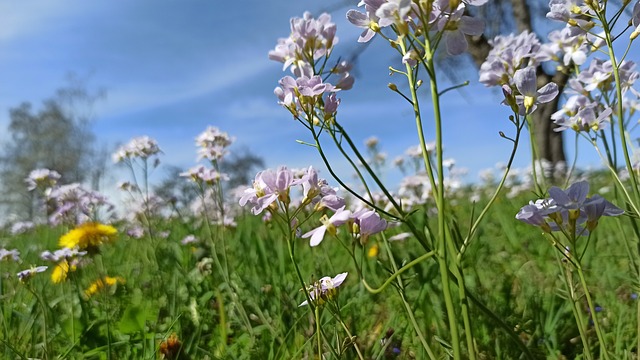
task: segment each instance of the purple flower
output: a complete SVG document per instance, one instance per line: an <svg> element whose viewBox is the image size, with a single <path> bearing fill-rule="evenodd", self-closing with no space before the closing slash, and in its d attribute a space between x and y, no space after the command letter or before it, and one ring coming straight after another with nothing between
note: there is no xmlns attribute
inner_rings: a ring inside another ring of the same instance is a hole
<svg viewBox="0 0 640 360"><path fill-rule="evenodd" d="M325 215L322 216L320 220L322 224L321 226L310 231L301 236L304 238L310 238L310 246L314 247L315 246L319 245L322 241L326 232L328 232L332 235L336 235L337 231L337 227L348 222L351 215L351 211L347 210L343 207L339 209L329 218Z"/></svg>
<svg viewBox="0 0 640 360"><path fill-rule="evenodd" d="M0 261L7 259L8 259L12 260L16 262L20 262L20 252L16 249L9 250L2 248L0 248Z"/></svg>
<svg viewBox="0 0 640 360"><path fill-rule="evenodd" d="M31 191L39 187L42 190L53 187L61 177L59 173L54 170L44 169L37 169L32 171L31 171L29 175L25 180L27 184L27 190Z"/></svg>
<svg viewBox="0 0 640 360"><path fill-rule="evenodd" d="M364 4L366 13L362 13L355 10L349 10L346 15L349 22L356 26L364 29L359 38L358 37L358 42L365 43L371 40L380 29L379 21L380 19L376 13L381 6L387 1L384 0L362 0L360 5Z"/></svg>
<svg viewBox="0 0 640 360"><path fill-rule="evenodd" d="M140 137L134 138L127 144L121 147L112 155L114 163L118 163L135 158L139 158L146 159L161 152L155 140L147 136L142 136Z"/></svg>
<svg viewBox="0 0 640 360"><path fill-rule="evenodd" d="M633 27L636 27L633 31L630 36L630 39L633 40L640 34L640 1L637 1L633 8L631 22Z"/></svg>
<svg viewBox="0 0 640 360"><path fill-rule="evenodd" d="M458 55L466 51L468 44L465 35L477 36L483 33L485 24L483 20L464 15L465 6L461 3L456 10L452 12L446 11L442 12L437 24L438 30L443 32L443 38L447 46L447 52L451 55ZM448 0L446 2L448 8Z"/></svg>
<svg viewBox="0 0 640 360"><path fill-rule="evenodd" d="M289 191L291 186L299 184L301 180L295 180L292 172L286 166L281 166L275 171L270 169L259 172L256 176L254 181L253 188L246 189L239 201L240 206L245 206L248 202L254 205L251 211L255 215L259 214L278 199L286 205L290 204Z"/></svg>
<svg viewBox="0 0 640 360"><path fill-rule="evenodd" d="M537 89L537 83L536 68L531 66L524 69L517 70L514 75L514 82L522 97L516 96L516 100L520 106L521 103L524 107L524 114L521 110L521 115L528 114L534 111L539 103L546 103L552 101L558 94L558 89L556 84L552 82L548 83L538 90Z"/></svg>
<svg viewBox="0 0 640 360"><path fill-rule="evenodd" d="M354 218L356 226L358 225L361 244L366 244L370 235L376 234L383 231L387 228L387 221L379 216L375 211L366 209L362 209L352 214L352 218Z"/></svg>
<svg viewBox="0 0 640 360"><path fill-rule="evenodd" d="M45 272L48 268L48 266L40 266L36 267L32 267L29 269L24 270L17 273L17 275L18 279L22 282L26 282L27 281L38 273Z"/></svg>
<svg viewBox="0 0 640 360"><path fill-rule="evenodd" d="M337 292L337 288L343 283L349 273L345 272L339 274L332 278L330 277L324 277L308 287L306 290L308 292L310 300L316 305L321 305L328 300L332 299L336 296ZM299 307L303 306L308 305L308 301L306 300L299 305Z"/></svg>
<svg viewBox="0 0 640 360"><path fill-rule="evenodd" d="M199 148L198 151L198 160L203 159L207 159L211 161L215 161L220 160L223 156L227 154L227 148L232 144L235 139L231 137L225 132L220 131L217 127L210 126L194 140Z"/></svg>
<svg viewBox="0 0 640 360"><path fill-rule="evenodd" d="M599 218L603 216L618 216L625 212L598 195L588 198L589 185L585 180L572 184L566 191L556 187L549 188L550 198L539 200L523 207L516 216L518 220L537 226L548 232L566 229L573 229L575 235L587 235L597 226ZM581 226L586 222L586 227Z"/></svg>
<svg viewBox="0 0 640 360"><path fill-rule="evenodd" d="M326 13L321 14L316 20L309 12L305 12L302 18L292 18L290 22L290 37L279 39L275 49L269 52L269 59L283 63L283 70L290 66L293 74L298 77L304 75L308 76L313 75L313 66L315 61L330 54L334 46L338 41L336 35L336 27L335 23L331 22L331 16Z"/></svg>

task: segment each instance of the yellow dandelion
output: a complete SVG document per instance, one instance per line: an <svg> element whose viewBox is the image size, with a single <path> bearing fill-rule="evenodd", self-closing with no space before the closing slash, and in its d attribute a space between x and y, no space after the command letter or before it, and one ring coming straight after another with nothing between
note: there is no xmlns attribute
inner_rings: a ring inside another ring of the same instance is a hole
<svg viewBox="0 0 640 360"><path fill-rule="evenodd" d="M106 287L110 287L116 285L117 283L124 284L125 280L121 277L115 277L105 276L104 278L94 281L84 292L87 298L91 297Z"/></svg>
<svg viewBox="0 0 640 360"><path fill-rule="evenodd" d="M115 228L109 225L105 225L98 223L89 222L82 224L64 235L60 238L59 245L71 249L76 247L82 249L96 250L98 246L104 243L113 241L117 232Z"/></svg>
<svg viewBox="0 0 640 360"><path fill-rule="evenodd" d="M63 282L67 279L68 273L76 270L76 265L70 265L66 259L58 263L52 272L51 279L53 283L59 283Z"/></svg>

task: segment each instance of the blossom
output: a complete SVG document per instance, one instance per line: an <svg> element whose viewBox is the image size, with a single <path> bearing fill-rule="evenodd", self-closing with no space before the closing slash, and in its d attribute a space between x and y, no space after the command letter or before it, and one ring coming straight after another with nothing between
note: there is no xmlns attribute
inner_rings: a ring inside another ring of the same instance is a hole
<svg viewBox="0 0 640 360"><path fill-rule="evenodd" d="M358 42L365 43L371 40L380 29L381 27L378 23L380 19L377 13L378 9L387 1L384 0L363 0L360 4L365 6L365 13L362 13L356 10L349 10L346 15L349 22L356 26L364 29L358 39Z"/></svg>
<svg viewBox="0 0 640 360"><path fill-rule="evenodd" d="M20 252L16 249L9 250L2 248L0 248L0 261L7 259L8 259L12 260L16 262L20 262Z"/></svg>
<svg viewBox="0 0 640 360"><path fill-rule="evenodd" d="M39 266L35 267L33 266L29 269L28 269L18 272L17 275L18 279L23 283L27 281L38 273L45 272L48 268L48 266Z"/></svg>
<svg viewBox="0 0 640 360"><path fill-rule="evenodd" d="M59 173L54 170L44 169L38 169L31 171L29 175L25 180L27 184L27 190L31 191L37 188L46 189L54 186L61 177Z"/></svg>
<svg viewBox="0 0 640 360"><path fill-rule="evenodd" d="M516 96L516 99L519 105L523 104L525 113L529 114L534 111L539 103L546 103L552 101L558 94L558 89L556 84L552 82L548 83L538 90L537 89L537 83L536 68L531 66L524 69L517 70L514 75L514 81L516 86L522 97ZM525 115L522 112L521 115Z"/></svg>
<svg viewBox="0 0 640 360"><path fill-rule="evenodd" d="M12 225L10 231L12 235L14 235L23 234L31 230L35 227L34 223L30 221L19 221L21 222L17 222Z"/></svg>
<svg viewBox="0 0 640 360"><path fill-rule="evenodd" d="M352 214L355 224L354 228L357 228L360 239L360 244L366 244L368 240L369 236L384 231L387 227L387 221L379 216L375 211L366 209L362 209Z"/></svg>
<svg viewBox="0 0 640 360"><path fill-rule="evenodd" d="M113 226L90 222L81 225L70 231L61 237L59 242L59 246L69 248L71 249L76 247L80 249L95 250L100 245L106 242L114 241L117 231Z"/></svg>
<svg viewBox="0 0 640 360"><path fill-rule="evenodd" d="M119 148L112 156L114 163L119 163L128 159L139 158L146 159L161 152L156 141L148 136L135 137L127 144Z"/></svg>
<svg viewBox="0 0 640 360"><path fill-rule="evenodd" d="M125 282L124 278L120 277L114 277L106 276L101 279L98 279L92 283L90 285L84 292L85 296L88 298L94 295L100 291L107 287L112 287L118 283L122 284L126 283Z"/></svg>
<svg viewBox="0 0 640 360"><path fill-rule="evenodd" d="M315 246L319 245L322 241L327 230L330 234L335 235L337 232L337 227L349 221L351 215L351 211L347 210L343 207L339 209L329 218L325 214L321 217L320 221L322 225L302 235L302 238L310 238L310 246L314 247Z"/></svg>
<svg viewBox="0 0 640 360"><path fill-rule="evenodd" d="M542 62L550 59L549 53L544 51L541 43L536 34L525 31L517 35L512 34L508 35L500 35L489 41L492 48L487 57L487 60L481 65L479 73L480 77L479 81L487 86L501 86L506 84L510 84L516 70L530 66L536 66Z"/></svg>
<svg viewBox="0 0 640 360"><path fill-rule="evenodd" d="M343 283L349 273L345 272L339 274L332 278L330 277L324 277L308 287L306 290L308 292L309 298L315 305L321 305L328 300L332 299L336 296L337 292L337 288ZM308 301L306 300L299 305L299 307L303 306L308 305Z"/></svg>
<svg viewBox="0 0 640 360"><path fill-rule="evenodd" d="M269 59L283 63L283 71L291 65L291 70L295 76L299 76L312 74L312 63L321 58L330 54L338 40L336 36L336 27L335 23L331 22L331 16L326 13L321 14L316 20L309 12L305 12L302 18L295 17L290 20L290 28L291 32L289 37L279 39L275 49L269 52Z"/></svg>
<svg viewBox="0 0 640 360"><path fill-rule="evenodd" d="M447 47L447 52L451 55L458 55L463 53L467 49L468 45L465 35L477 36L483 33L485 24L483 20L474 18L470 16L464 15L465 5L461 2L452 13L448 8L449 1L445 1L447 7L443 9L440 19L437 22L438 30L443 32L442 35Z"/></svg>
<svg viewBox="0 0 640 360"><path fill-rule="evenodd" d="M86 189L77 183L60 186L52 189L48 195L51 204L55 209L49 218L49 222L54 225L58 225L62 223L69 223L74 225L81 222L86 221L92 217L100 208L104 207L107 212L114 208L113 204L109 203L106 197L98 192Z"/></svg>
<svg viewBox="0 0 640 360"><path fill-rule="evenodd" d="M81 257L87 254L87 251L80 251L76 248L71 249L65 247L57 250L52 253L48 250L41 253L40 256L41 259L47 261L58 262L65 259L72 259L76 258Z"/></svg>
<svg viewBox="0 0 640 360"><path fill-rule="evenodd" d="M564 190L557 187L551 187L548 192L550 197L546 199L540 199L521 208L516 216L518 220L540 227L547 232L562 230L572 230L574 235L586 235L597 226L599 218L603 216L617 216L623 214L623 210L617 207L598 195L588 198L589 184L585 181L580 181L571 185L568 189ZM582 226L586 223L586 227Z"/></svg>
<svg viewBox="0 0 640 360"><path fill-rule="evenodd" d="M239 201L240 206L244 206L248 203L253 204L252 213L258 215L277 200L281 201L287 205L290 203L289 190L291 186L299 184L300 180L294 180L293 174L286 166L281 166L275 171L270 169L259 172L256 176L253 184L253 188L246 189Z"/></svg>
<svg viewBox="0 0 640 360"><path fill-rule="evenodd" d="M198 241L198 239L192 234L190 234L183 238L183 239L181 242L182 245L186 245L199 242Z"/></svg>
<svg viewBox="0 0 640 360"><path fill-rule="evenodd" d="M227 174L218 172L218 171L212 168L207 168L203 165L199 165L190 169L185 172L178 174L181 176L188 177L195 182L198 183L202 182L211 185L219 182L220 181L225 181L229 180L229 176Z"/></svg>
<svg viewBox="0 0 640 360"><path fill-rule="evenodd" d="M633 40L640 34L640 1L637 1L633 8L631 21L632 25L635 29L633 31L630 36L630 39Z"/></svg>
<svg viewBox="0 0 640 360"><path fill-rule="evenodd" d="M209 126L206 130L199 135L195 140L197 146L199 147L198 152L198 160L205 159L212 161L217 161L227 154L227 148L232 144L235 139L231 137L225 132L220 131L217 127Z"/></svg>
<svg viewBox="0 0 640 360"><path fill-rule="evenodd" d="M53 283L59 283L63 282L67 279L69 272L73 272L77 269L77 265L75 263L71 263L65 259L57 264L53 271L51 275L51 279Z"/></svg>
<svg viewBox="0 0 640 360"><path fill-rule="evenodd" d="M341 89L329 83L325 83L320 75L316 75L309 77L304 75L295 79L290 76L285 76L279 81L280 87L274 88L274 93L279 99L278 103L286 108L296 117L300 111L304 112L310 108L313 108L318 101L322 98L323 94L339 91ZM332 101L336 104L336 99Z"/></svg>

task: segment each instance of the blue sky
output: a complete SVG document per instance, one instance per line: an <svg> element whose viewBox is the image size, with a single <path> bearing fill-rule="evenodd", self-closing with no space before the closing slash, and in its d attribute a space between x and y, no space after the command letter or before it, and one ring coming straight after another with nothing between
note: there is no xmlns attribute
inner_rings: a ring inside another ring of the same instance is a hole
<svg viewBox="0 0 640 360"><path fill-rule="evenodd" d="M150 0L101 2L73 0L44 0L22 1L0 0L0 9L3 19L0 29L0 126L5 127L8 122L8 109L26 100L37 104L65 84L65 76L70 72L89 77L89 89L105 88L107 95L96 107L95 131L100 142L114 147L136 136L148 135L156 139L164 152L162 162L187 168L194 165L196 156L193 139L210 124L236 137L236 147L245 146L265 159L268 166L288 165L292 167L320 166L320 159L313 149L296 143L295 139L310 140L304 128L292 120L288 112L277 105L273 90L283 73L280 64L268 60L267 53L275 46L277 38L289 35L289 18L308 10L317 15L324 10L339 8L331 13L338 26L339 43L335 54L348 54L359 46L356 41L360 31L347 22L344 15L348 8L335 1L278 0L268 1L247 0L238 2L194 0L189 1ZM338 118L360 144L369 136L377 136L390 161L417 142L411 111L405 102L387 89L386 84L401 78L388 76L388 65L396 63L394 52L380 39L374 39L374 43L362 54L355 70L356 83L352 91L338 93L342 100ZM478 84L476 72L469 70L458 75L472 83L461 92L450 92L443 100L446 156L456 158L458 166L470 168L470 181L479 170L507 160L510 143L498 137L498 131L513 134L506 107L499 106L499 94ZM434 138L426 92L423 102L427 121L427 139ZM524 167L529 161L526 141L519 151L517 164ZM571 139L567 139L566 150L572 149Z"/></svg>

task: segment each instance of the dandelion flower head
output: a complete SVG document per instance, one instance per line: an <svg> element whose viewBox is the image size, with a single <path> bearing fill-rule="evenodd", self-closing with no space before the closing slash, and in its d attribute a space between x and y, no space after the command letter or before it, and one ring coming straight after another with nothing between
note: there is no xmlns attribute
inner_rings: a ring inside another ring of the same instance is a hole
<svg viewBox="0 0 640 360"><path fill-rule="evenodd" d="M60 246L72 249L76 247L80 249L95 249L100 245L104 243L113 241L118 231L112 226L98 223L90 222L81 225L70 231L61 237L59 243Z"/></svg>

